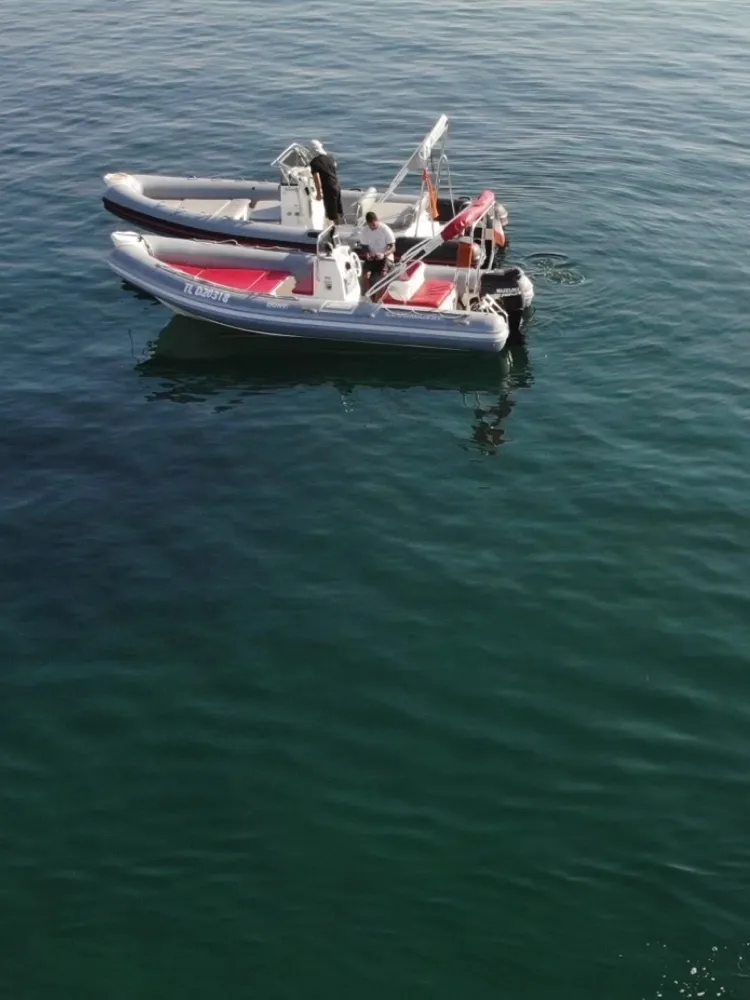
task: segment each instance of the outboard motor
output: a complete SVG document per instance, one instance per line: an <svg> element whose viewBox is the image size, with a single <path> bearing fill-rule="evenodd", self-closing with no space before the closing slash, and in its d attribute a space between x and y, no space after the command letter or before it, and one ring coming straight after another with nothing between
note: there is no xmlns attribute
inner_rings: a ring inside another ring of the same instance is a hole
<svg viewBox="0 0 750 1000"><path fill-rule="evenodd" d="M511 328L516 331L520 326L524 313L531 307L534 296L533 284L527 274L518 265L510 267L481 272L479 292L480 296L489 295L507 312Z"/></svg>
<svg viewBox="0 0 750 1000"><path fill-rule="evenodd" d="M307 165L289 168L287 172L288 181L279 186L281 214L280 219L282 225L297 226L306 229L322 230L325 225L325 209L322 199L318 199L312 173Z"/></svg>

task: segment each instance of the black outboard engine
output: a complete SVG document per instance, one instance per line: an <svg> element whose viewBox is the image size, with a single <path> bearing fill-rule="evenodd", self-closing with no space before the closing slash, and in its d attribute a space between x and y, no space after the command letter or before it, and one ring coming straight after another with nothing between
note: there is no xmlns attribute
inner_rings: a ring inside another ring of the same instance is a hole
<svg viewBox="0 0 750 1000"><path fill-rule="evenodd" d="M480 296L489 295L507 312L512 333L517 331L520 327L525 312L530 309L534 294L533 285L530 279L520 267L516 266L480 272Z"/></svg>

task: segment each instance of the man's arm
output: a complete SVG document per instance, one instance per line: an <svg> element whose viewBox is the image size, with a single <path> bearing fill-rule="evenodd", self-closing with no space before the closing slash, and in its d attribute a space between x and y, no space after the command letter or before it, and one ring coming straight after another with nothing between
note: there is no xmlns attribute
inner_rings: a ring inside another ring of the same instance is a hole
<svg viewBox="0 0 750 1000"><path fill-rule="evenodd" d="M367 234L368 231L366 227L360 233L359 238L360 244L364 247L366 260L374 257Z"/></svg>
<svg viewBox="0 0 750 1000"><path fill-rule="evenodd" d="M316 161L314 157L310 163L310 167L312 174L318 199L321 200L323 196L322 193L322 187L320 179L318 163L317 165Z"/></svg>

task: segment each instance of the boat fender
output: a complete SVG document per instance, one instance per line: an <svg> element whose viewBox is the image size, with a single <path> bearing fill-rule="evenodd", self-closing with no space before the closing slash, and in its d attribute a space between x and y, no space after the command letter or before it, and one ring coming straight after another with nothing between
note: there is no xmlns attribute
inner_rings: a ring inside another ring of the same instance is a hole
<svg viewBox="0 0 750 1000"><path fill-rule="evenodd" d="M481 249L473 240L471 236L464 235L457 241L456 266L459 268L470 268L474 266L478 263L481 253Z"/></svg>

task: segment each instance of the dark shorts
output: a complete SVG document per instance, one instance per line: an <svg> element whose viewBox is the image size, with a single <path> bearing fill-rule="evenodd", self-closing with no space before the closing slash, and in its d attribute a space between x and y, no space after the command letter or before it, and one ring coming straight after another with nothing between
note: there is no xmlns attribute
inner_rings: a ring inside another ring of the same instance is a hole
<svg viewBox="0 0 750 1000"><path fill-rule="evenodd" d="M379 277L384 275L392 266L393 262L385 257L381 259L367 259L363 261L363 270L365 274L370 274L374 277Z"/></svg>
<svg viewBox="0 0 750 1000"><path fill-rule="evenodd" d="M333 188L327 185L323 184L323 198L326 217L333 222L336 223L343 221L343 208L340 188Z"/></svg>

